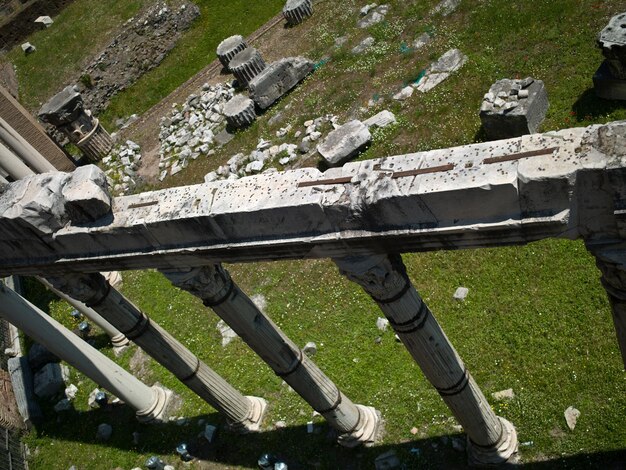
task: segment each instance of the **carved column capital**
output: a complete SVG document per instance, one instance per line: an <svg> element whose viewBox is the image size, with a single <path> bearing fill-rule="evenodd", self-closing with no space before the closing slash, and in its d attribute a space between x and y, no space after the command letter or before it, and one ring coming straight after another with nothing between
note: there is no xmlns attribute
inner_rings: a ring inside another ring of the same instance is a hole
<svg viewBox="0 0 626 470"><path fill-rule="evenodd" d="M378 255L338 258L333 259L342 274L352 281L358 284L375 300L380 303L388 303L402 296L411 285L405 267L399 254L390 255Z"/></svg>
<svg viewBox="0 0 626 470"><path fill-rule="evenodd" d="M204 305L210 307L218 305L222 303L229 297L233 290L234 284L228 272L220 264L182 270L163 270L161 271L173 285L191 293L195 296L203 300Z"/></svg>
<svg viewBox="0 0 626 470"><path fill-rule="evenodd" d="M109 294L111 287L102 274L98 273L90 273L86 274L78 273L70 273L62 276L52 277L48 277L47 281L60 291L77 300L81 301L90 307L99 304Z"/></svg>

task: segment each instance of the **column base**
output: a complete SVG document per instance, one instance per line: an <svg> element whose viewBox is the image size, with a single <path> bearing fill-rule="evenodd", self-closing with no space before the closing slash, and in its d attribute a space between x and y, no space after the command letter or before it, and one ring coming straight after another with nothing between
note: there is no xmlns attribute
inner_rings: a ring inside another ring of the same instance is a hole
<svg viewBox="0 0 626 470"><path fill-rule="evenodd" d="M154 386L150 388L154 391L154 400L152 405L146 409L137 411L136 416L138 421L143 423L156 422L165 422L168 420L171 407L174 402L174 392L165 388L158 386Z"/></svg>
<svg viewBox="0 0 626 470"><path fill-rule="evenodd" d="M380 412L374 408L357 404L356 406L359 410L360 414L360 424L357 429L350 433L340 435L337 440L338 444L348 448L353 448L362 445L367 447L371 446L380 440L384 432L384 421Z"/></svg>
<svg viewBox="0 0 626 470"><path fill-rule="evenodd" d="M267 410L267 401L263 398L252 396L245 396L251 403L251 409L249 414L243 422L233 423L228 423L229 430L239 434L244 434L252 432L257 432L260 430L261 424Z"/></svg>
<svg viewBox="0 0 626 470"><path fill-rule="evenodd" d="M516 463L517 457L518 443L516 430L512 424L504 418L498 417L502 425L502 435L498 443L491 447L482 447L475 444L468 438L467 442L468 458L468 465L475 467L489 467L501 465L505 463Z"/></svg>

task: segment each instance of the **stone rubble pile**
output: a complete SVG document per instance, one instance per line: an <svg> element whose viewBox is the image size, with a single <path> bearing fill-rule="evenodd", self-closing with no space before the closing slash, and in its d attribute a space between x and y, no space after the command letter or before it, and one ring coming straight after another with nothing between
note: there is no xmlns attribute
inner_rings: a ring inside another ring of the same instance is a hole
<svg viewBox="0 0 626 470"><path fill-rule="evenodd" d="M137 172L142 158L140 146L132 141L129 140L113 149L108 155L101 160L105 168L104 170L109 186L115 194L122 195L126 194L137 186Z"/></svg>
<svg viewBox="0 0 626 470"><path fill-rule="evenodd" d="M385 17L389 10L389 5L384 4L379 6L375 3L368 5L364 6L360 11L361 19L357 23L358 28L367 28L383 21Z"/></svg>

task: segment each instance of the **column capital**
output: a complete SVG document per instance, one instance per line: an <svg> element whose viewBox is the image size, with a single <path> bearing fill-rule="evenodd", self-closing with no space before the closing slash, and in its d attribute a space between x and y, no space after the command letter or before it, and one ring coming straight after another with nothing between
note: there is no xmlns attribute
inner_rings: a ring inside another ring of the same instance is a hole
<svg viewBox="0 0 626 470"><path fill-rule="evenodd" d="M400 297L408 290L411 285L402 259L399 254L383 255L379 254L365 256L337 258L333 259L342 274L352 281L358 284L375 300L380 303L389 303Z"/></svg>
<svg viewBox="0 0 626 470"><path fill-rule="evenodd" d="M228 272L219 264L200 267L182 270L163 270L161 271L165 276L173 285L191 293L202 300L205 306L211 307L223 303L230 295L234 288L234 284Z"/></svg>
<svg viewBox="0 0 626 470"><path fill-rule="evenodd" d="M49 277L45 279L57 289L75 299L84 303L89 307L99 304L109 294L111 287L102 274L98 273L69 273L62 276Z"/></svg>

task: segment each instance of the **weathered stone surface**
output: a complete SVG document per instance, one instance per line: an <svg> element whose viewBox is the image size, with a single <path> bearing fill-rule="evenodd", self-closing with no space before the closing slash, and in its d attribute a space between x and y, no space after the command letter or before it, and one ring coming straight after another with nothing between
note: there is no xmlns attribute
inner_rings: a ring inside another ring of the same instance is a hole
<svg viewBox="0 0 626 470"><path fill-rule="evenodd" d="M255 105L253 100L243 95L240 94L235 96L224 105L223 112L228 124L235 129L244 128L253 123L256 119Z"/></svg>
<svg viewBox="0 0 626 470"><path fill-rule="evenodd" d="M249 47L236 54L229 63L229 67L231 71L237 79L241 87L248 87L249 82L262 72L266 68L266 64L258 50L254 48Z"/></svg>
<svg viewBox="0 0 626 470"><path fill-rule="evenodd" d="M454 299L460 301L464 301L467 296L469 292L469 289L465 287L458 287L455 292L453 296Z"/></svg>
<svg viewBox="0 0 626 470"><path fill-rule="evenodd" d="M38 18L33 21L36 23L38 23L42 25L47 28L47 27L51 26L54 22L50 16L39 16Z"/></svg>
<svg viewBox="0 0 626 470"><path fill-rule="evenodd" d="M356 23L359 28L367 28L372 26L383 21L389 9L389 5L380 5L367 9L367 13ZM361 13L364 11L362 8Z"/></svg>
<svg viewBox="0 0 626 470"><path fill-rule="evenodd" d="M249 84L250 93L251 97L259 108L266 109L282 97L314 70L314 63L306 58L300 57L288 57L280 60L271 64L254 78Z"/></svg>
<svg viewBox="0 0 626 470"><path fill-rule="evenodd" d="M521 80L514 80L506 79L500 80L493 84L484 98L480 113L481 121L487 137L491 140L496 140L521 136L527 134L536 133L546 114L549 104L546 90L542 81L529 78Z"/></svg>
<svg viewBox="0 0 626 470"><path fill-rule="evenodd" d="M47 364L34 375L34 390L36 395L41 398L50 398L65 389L65 381L68 376L68 372L67 367L56 363Z"/></svg>
<svg viewBox="0 0 626 470"><path fill-rule="evenodd" d="M28 362L32 371L36 371L40 369L44 366L49 363L56 363L61 362L59 358L51 352L44 346L39 343L33 343L29 350L28 355Z"/></svg>
<svg viewBox="0 0 626 470"><path fill-rule="evenodd" d="M287 0L287 1L283 9L283 15L289 25L294 26L302 22L313 14L312 1L310 0Z"/></svg>
<svg viewBox="0 0 626 470"><path fill-rule="evenodd" d="M422 34L413 42L413 49L418 50L422 48L428 44L432 41L432 37L427 33L426 32Z"/></svg>
<svg viewBox="0 0 626 470"><path fill-rule="evenodd" d="M337 166L356 157L363 150L371 143L371 135L366 125L357 120L352 120L331 132L323 142L316 147L318 151L330 166Z"/></svg>
<svg viewBox="0 0 626 470"><path fill-rule="evenodd" d="M397 122L394 114L387 110L385 110L369 118L363 122L368 128L376 127L381 128L385 127L389 125Z"/></svg>
<svg viewBox="0 0 626 470"><path fill-rule="evenodd" d="M68 181L63 188L62 194L66 202L65 207L72 223L78 224L95 221L109 214L111 207L111 197L108 192L108 188L106 177L100 168L94 165L85 165L77 168L72 174Z"/></svg>
<svg viewBox="0 0 626 470"><path fill-rule="evenodd" d="M360 54L364 52L371 47L375 43L375 39L371 36L369 36L365 38L357 45L350 51L354 54Z"/></svg>
<svg viewBox="0 0 626 470"><path fill-rule="evenodd" d="M25 54L29 54L36 51L36 47L30 43L28 42L21 44L21 48Z"/></svg>
<svg viewBox="0 0 626 470"><path fill-rule="evenodd" d="M581 412L577 409L571 406L565 410L564 415L567 424L569 429L572 431L576 428L577 421L581 414Z"/></svg>
<svg viewBox="0 0 626 470"><path fill-rule="evenodd" d="M617 78L613 75L608 65L607 61L604 61L593 76L594 89L598 97L610 100L626 100L626 80Z"/></svg>
<svg viewBox="0 0 626 470"><path fill-rule="evenodd" d="M626 80L626 13L622 13L612 17L608 24L600 33L598 37L598 44L602 51L612 75L616 78L622 80Z"/></svg>
<svg viewBox="0 0 626 470"><path fill-rule="evenodd" d="M415 86L417 90L425 93L431 90L445 80L454 72L461 68L467 62L467 56L457 49L452 49L443 54L438 61L432 64L421 79Z"/></svg>
<svg viewBox="0 0 626 470"><path fill-rule="evenodd" d="M242 35L234 35L222 41L218 46L216 51L218 58L224 67L228 70L230 70L229 67L230 62L236 54L247 48L248 46L244 39Z"/></svg>
<svg viewBox="0 0 626 470"><path fill-rule="evenodd" d="M457 9L461 2L461 0L442 0L439 4L435 6L431 12L431 16L432 15L440 13L444 17L449 15Z"/></svg>
<svg viewBox="0 0 626 470"><path fill-rule="evenodd" d="M407 86L403 88L391 98L397 101L404 101L411 97L412 96L414 92L414 88L410 86Z"/></svg>
<svg viewBox="0 0 626 470"><path fill-rule="evenodd" d="M515 394L512 388L508 389L497 392L492 393L492 397L496 400L498 401L507 400L511 400L515 398Z"/></svg>
<svg viewBox="0 0 626 470"><path fill-rule="evenodd" d="M113 431L113 430L112 426L106 423L103 423L98 426L96 436L96 440L103 441L107 441L111 438Z"/></svg>

